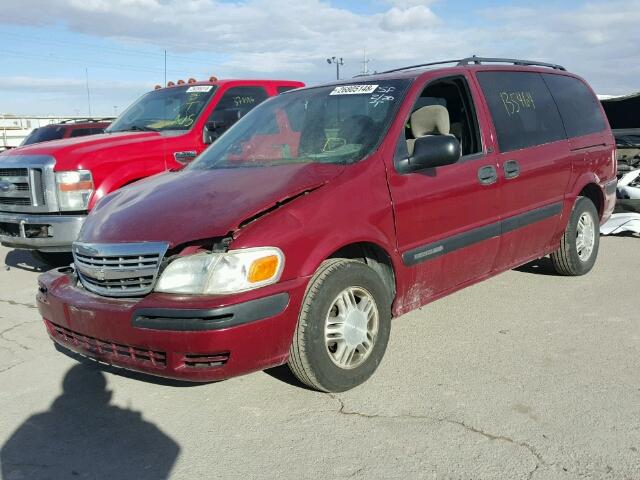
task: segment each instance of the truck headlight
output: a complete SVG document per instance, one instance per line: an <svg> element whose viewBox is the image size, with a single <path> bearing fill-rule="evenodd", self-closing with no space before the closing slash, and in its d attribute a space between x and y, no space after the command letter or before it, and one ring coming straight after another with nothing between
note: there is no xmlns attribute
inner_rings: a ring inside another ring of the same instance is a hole
<svg viewBox="0 0 640 480"><path fill-rule="evenodd" d="M168 265L161 275L154 289L158 292L192 294L227 294L245 291L276 283L279 279L284 266L284 256L281 250L275 247L262 247L234 250L224 253L209 253L189 255L175 259Z"/></svg>
<svg viewBox="0 0 640 480"><path fill-rule="evenodd" d="M63 211L78 211L87 210L90 198L93 193L94 189L93 181L91 172L86 170L79 170L75 171L70 171L56 172L55 175L59 208Z"/></svg>

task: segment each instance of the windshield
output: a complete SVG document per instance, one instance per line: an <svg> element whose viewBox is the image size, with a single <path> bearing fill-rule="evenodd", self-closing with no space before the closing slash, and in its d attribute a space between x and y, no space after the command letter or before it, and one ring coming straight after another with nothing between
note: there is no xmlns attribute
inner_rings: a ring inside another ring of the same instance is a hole
<svg viewBox="0 0 640 480"><path fill-rule="evenodd" d="M114 121L106 131L113 132L143 130L157 131L164 130L188 130L195 122L217 87L210 85L185 85L183 86L154 90L144 95L125 110L119 118Z"/></svg>
<svg viewBox="0 0 640 480"><path fill-rule="evenodd" d="M305 89L283 94L264 102L240 120L188 167L192 169L208 169L276 165L296 163L351 163L364 158L378 146L409 84L409 80L387 80L366 83Z"/></svg>
<svg viewBox="0 0 640 480"><path fill-rule="evenodd" d="M62 139L64 135L65 129L63 126L53 126L49 127L45 127L37 128L30 133L24 140L21 145L23 146L53 140Z"/></svg>

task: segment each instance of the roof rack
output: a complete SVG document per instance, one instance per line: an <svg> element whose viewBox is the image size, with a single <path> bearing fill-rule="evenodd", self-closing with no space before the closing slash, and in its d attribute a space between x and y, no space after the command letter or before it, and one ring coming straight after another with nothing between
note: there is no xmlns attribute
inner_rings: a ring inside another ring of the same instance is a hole
<svg viewBox="0 0 640 480"><path fill-rule="evenodd" d="M522 66L541 66L559 70L566 71L565 67L561 66L561 65L535 61L517 59L505 58L492 58L472 56L459 61L458 65L462 66L472 64L499 63L504 63Z"/></svg>
<svg viewBox="0 0 640 480"><path fill-rule="evenodd" d="M546 67L558 70L567 71L564 67L560 65L542 62L526 60L505 58L499 58L479 57L475 56L460 59L439 61L413 65L385 71L380 73L390 73L407 70L431 66L450 64L454 64L457 66L477 65L489 63L503 63L521 66L539 66Z"/></svg>
<svg viewBox="0 0 640 480"><path fill-rule="evenodd" d="M109 121L113 120L114 117L104 117L102 118L76 118L68 119L58 122L61 124L84 123L95 123L100 122Z"/></svg>

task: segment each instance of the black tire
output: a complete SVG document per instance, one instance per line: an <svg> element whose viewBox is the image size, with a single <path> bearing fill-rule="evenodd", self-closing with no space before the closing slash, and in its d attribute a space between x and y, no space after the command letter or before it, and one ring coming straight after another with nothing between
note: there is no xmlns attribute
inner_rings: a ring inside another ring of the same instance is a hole
<svg viewBox="0 0 640 480"><path fill-rule="evenodd" d="M561 240L560 248L551 254L551 259L556 272L561 275L568 276L580 276L589 272L594 266L598 253L600 237L599 228L599 216L596 208L592 201L585 197L578 197L575 204L569 220L564 234ZM590 216L594 226L593 250L588 258L581 258L578 252L577 241L578 222L585 213Z"/></svg>
<svg viewBox="0 0 640 480"><path fill-rule="evenodd" d="M366 381L378 367L386 350L390 333L391 313L391 295L383 280L372 268L359 261L344 259L330 259L322 263L310 281L303 300L298 323L291 347L288 365L293 374L303 383L314 389L327 392L340 392L348 390ZM378 326L377 333L369 354L359 365L349 369L340 368L331 358L325 340L325 323L329 311L339 294L350 287L362 289L371 296L378 311Z"/></svg>
<svg viewBox="0 0 640 480"><path fill-rule="evenodd" d="M73 261L73 255L69 252L45 252L36 250L32 250L31 253L34 258L39 262L43 264L49 268L56 268L65 266L69 266Z"/></svg>

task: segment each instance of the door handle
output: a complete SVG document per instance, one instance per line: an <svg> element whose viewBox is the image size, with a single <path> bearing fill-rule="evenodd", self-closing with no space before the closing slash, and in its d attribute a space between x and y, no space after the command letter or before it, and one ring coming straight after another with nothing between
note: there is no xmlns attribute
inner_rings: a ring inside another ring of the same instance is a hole
<svg viewBox="0 0 640 480"><path fill-rule="evenodd" d="M495 167L491 165L487 165L479 168L478 173L478 178L479 182L483 185L490 185L496 182L498 178L497 171Z"/></svg>
<svg viewBox="0 0 640 480"><path fill-rule="evenodd" d="M519 176L520 170L519 163L514 160L510 160L505 162L503 166L505 177L505 179L511 179L515 178Z"/></svg>

